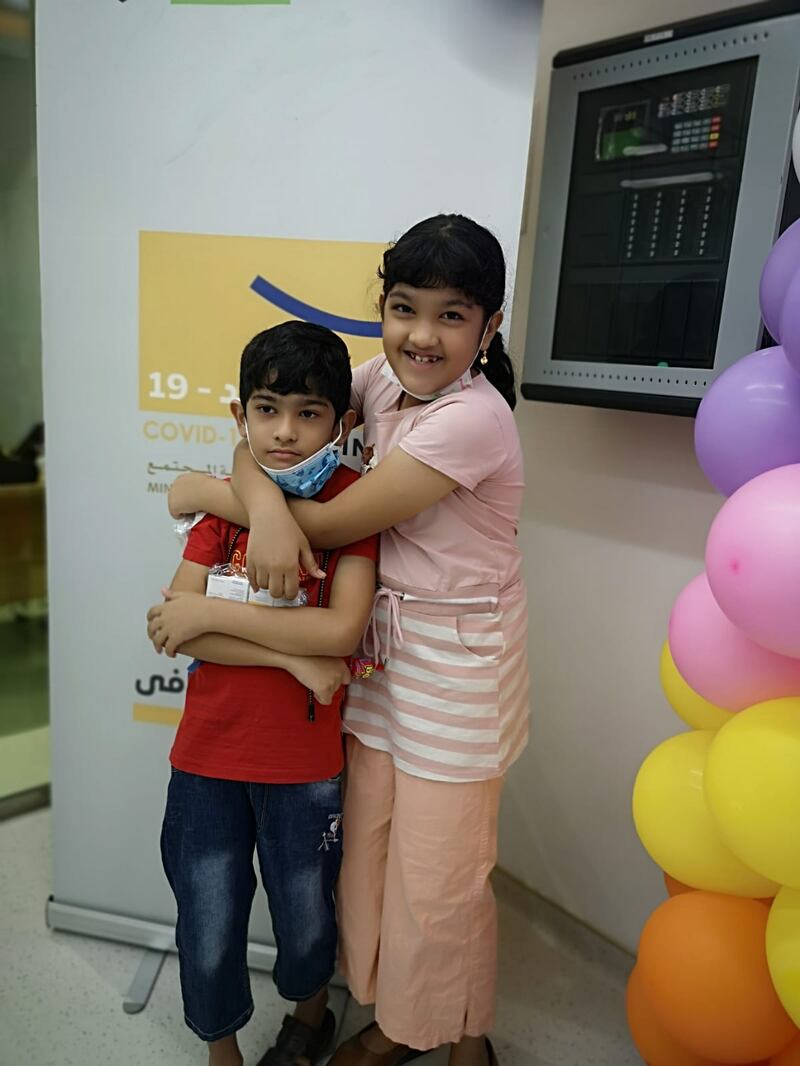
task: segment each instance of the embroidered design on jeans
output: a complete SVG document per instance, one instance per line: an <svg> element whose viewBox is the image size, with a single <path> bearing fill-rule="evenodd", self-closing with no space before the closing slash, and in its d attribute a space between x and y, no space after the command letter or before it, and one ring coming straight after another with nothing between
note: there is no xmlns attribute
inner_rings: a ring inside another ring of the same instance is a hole
<svg viewBox="0 0 800 1066"><path fill-rule="evenodd" d="M339 842L338 832L341 826L343 816L341 812L334 815L329 815L330 824L328 830L323 833L322 841L317 850L322 850L329 851L331 845Z"/></svg>

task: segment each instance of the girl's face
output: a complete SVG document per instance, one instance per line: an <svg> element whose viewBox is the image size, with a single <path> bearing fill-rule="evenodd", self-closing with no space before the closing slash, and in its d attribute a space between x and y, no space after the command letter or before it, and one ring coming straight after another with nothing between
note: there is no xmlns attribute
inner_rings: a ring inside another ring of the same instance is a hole
<svg viewBox="0 0 800 1066"><path fill-rule="evenodd" d="M502 312L494 313L485 327L485 308L471 302L460 290L448 288L417 288L397 283L381 301L384 351L390 365L408 392L423 395L433 394L454 382L470 368L479 350L487 348L502 320Z"/></svg>

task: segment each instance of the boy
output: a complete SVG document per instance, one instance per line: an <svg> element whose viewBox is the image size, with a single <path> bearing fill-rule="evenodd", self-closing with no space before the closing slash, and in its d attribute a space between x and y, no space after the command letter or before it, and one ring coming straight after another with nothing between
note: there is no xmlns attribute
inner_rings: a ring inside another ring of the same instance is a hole
<svg viewBox="0 0 800 1066"><path fill-rule="evenodd" d="M337 940L333 894L341 859L341 771L340 705L350 672L343 660L354 653L370 614L375 586L376 537L324 554L315 574L300 573L308 607L266 606L205 596L207 574L216 563L245 567L248 531L208 514L193 528L165 603L150 609L148 633L158 651L193 655L183 715L170 756L172 771L162 834L163 865L178 904L177 941L186 1022L208 1045L211 1066L240 1066L242 1059L235 1034L253 1014L245 956L248 922L255 886L252 859L256 849L271 914L277 950L274 978L281 996L296 1003L294 1016L286 1017L275 1045L260 1059L263 1066L293 1066L299 1058L315 1064L332 1043L335 1019L327 1007L327 984L334 971ZM348 487L359 475L338 465L338 453L330 444L344 441L356 418L349 406L351 374L347 348L335 334L319 326L293 321L259 333L246 347L241 359L239 401L230 405L240 431L265 473L288 490L324 501Z"/></svg>

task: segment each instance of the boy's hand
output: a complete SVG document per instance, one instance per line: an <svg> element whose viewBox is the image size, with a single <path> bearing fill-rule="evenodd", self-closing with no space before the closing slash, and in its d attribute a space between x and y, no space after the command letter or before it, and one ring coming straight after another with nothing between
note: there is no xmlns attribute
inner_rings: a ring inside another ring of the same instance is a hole
<svg viewBox="0 0 800 1066"><path fill-rule="evenodd" d="M205 615L205 611L208 601L204 594L193 592L183 592L164 589L165 602L152 606L147 615L148 627L148 636L157 652L165 652L168 657L174 658L179 648L190 640L202 635L208 631Z"/></svg>
<svg viewBox="0 0 800 1066"><path fill-rule="evenodd" d="M288 511L276 512L270 509L252 516L250 533L247 546L246 567L249 583L254 590L268 589L273 598L295 600L299 590L300 570L319 580L326 576L317 564L315 556L306 537Z"/></svg>
<svg viewBox="0 0 800 1066"><path fill-rule="evenodd" d="M294 656L288 671L305 687L312 691L317 701L323 705L331 704L336 693L342 686L350 683L351 677L350 669L342 659L319 656Z"/></svg>

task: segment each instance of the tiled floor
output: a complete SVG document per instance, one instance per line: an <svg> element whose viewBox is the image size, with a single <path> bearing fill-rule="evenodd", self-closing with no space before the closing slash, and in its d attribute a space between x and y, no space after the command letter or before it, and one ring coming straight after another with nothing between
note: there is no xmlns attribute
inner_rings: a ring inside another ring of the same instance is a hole
<svg viewBox="0 0 800 1066"><path fill-rule="evenodd" d="M168 956L148 1007L136 1016L123 1013L122 1000L142 955L139 949L46 930L43 907L50 890L50 811L41 810L0 823L0 1066L205 1066L204 1049L182 1023L176 959ZM641 1063L629 1043L624 1018L624 987L631 960L546 904L502 878L498 880L501 922L501 982L495 1044L502 1066L634 1066ZM256 1015L241 1035L247 1066L251 1066L268 1045L284 1010L266 973L253 973ZM346 1009L343 1034L354 1032L369 1018L369 1012L351 1002ZM441 1066L447 1059L443 1049L423 1060L424 1066Z"/></svg>

